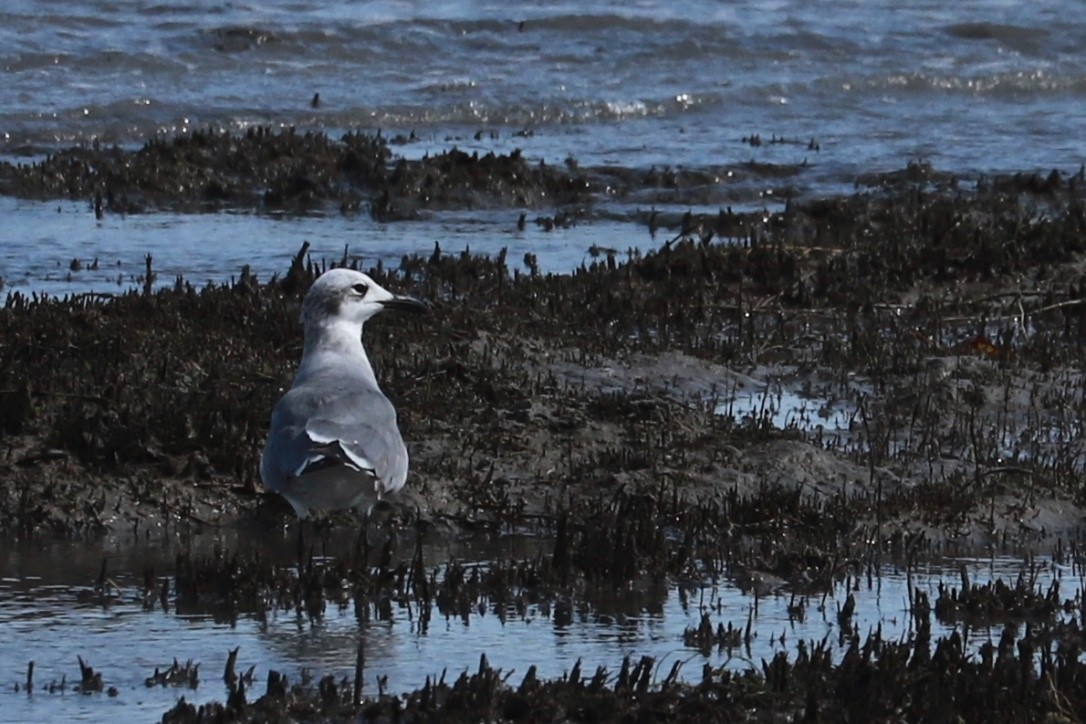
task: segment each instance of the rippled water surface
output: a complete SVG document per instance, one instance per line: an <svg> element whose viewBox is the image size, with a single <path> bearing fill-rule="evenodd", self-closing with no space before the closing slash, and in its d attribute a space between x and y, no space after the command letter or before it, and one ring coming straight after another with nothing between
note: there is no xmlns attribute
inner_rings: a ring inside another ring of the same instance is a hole
<svg viewBox="0 0 1086 724"><path fill-rule="evenodd" d="M1061 3L811 2L553 2L549 3L415 2L316 3L303 1L165 3L104 0L73 3L14 1L0 7L0 155L28 161L61 146L96 141L133 147L153 136L204 127L238 130L257 123L339 133L347 129L416 135L416 141L395 149L409 158L451 147L507 152L519 146L530 159L639 168L725 166L750 161L808 164L789 184L801 195L850 188L858 173L898 169L916 158L956 172L1076 170L1083 161L1080 120L1086 101L1086 22ZM428 251L435 240L486 251L517 243L512 212L501 219L432 220L399 233L364 219L325 218L287 223L266 216L220 217L205 223L155 219L141 223L44 223L33 205L6 206L0 278L63 292L34 257L77 242L69 258L118 255L138 259L177 238L180 224L196 225L179 268L198 279L236 275L238 264L280 260L303 237L368 254L371 243L399 251ZM556 269L572 269L596 237L621 250L643 240L614 227L596 226L559 238L522 240L557 247ZM774 207L782 202L755 181L711 202ZM78 279L73 291L99 287L90 275ZM764 141L759 147L743 141L755 133Z"/></svg>
<svg viewBox="0 0 1086 724"><path fill-rule="evenodd" d="M235 129L251 123L414 130L436 140L456 130L533 128L537 137L518 141L533 153L558 159L571 152L584 159L634 165L703 163L707 156L725 160L752 154L737 143L747 133L819 140L823 151L817 158L832 178L922 155L948 167L1015 168L1078 162L1076 120L1063 113L1086 99L1086 23L1059 3L813 2L593 2L501 3L486 2L226 3L208 0L182 4L91 0L81 4L11 2L0 13L0 58L6 77L0 122L8 150L97 139L128 144L152 134L211 124ZM796 159L809 155L805 147L763 148L757 155Z"/></svg>

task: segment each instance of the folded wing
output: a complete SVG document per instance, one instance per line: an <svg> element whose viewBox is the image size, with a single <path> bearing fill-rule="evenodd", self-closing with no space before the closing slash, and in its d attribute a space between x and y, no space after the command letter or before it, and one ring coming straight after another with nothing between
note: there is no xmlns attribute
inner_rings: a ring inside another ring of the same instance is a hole
<svg viewBox="0 0 1086 724"><path fill-rule="evenodd" d="M314 394L314 390L303 385L288 392L275 408L272 418L272 433L262 461L262 476L269 487L280 490L289 481L335 465L374 476L379 494L395 492L405 484L408 462L406 449L398 431L395 409L379 390L367 389L336 394Z"/></svg>

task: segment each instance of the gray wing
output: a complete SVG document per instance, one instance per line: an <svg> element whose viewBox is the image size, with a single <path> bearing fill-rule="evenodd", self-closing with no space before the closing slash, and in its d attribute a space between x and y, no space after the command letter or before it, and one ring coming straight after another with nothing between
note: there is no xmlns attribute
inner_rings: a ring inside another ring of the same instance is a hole
<svg viewBox="0 0 1086 724"><path fill-rule="evenodd" d="M328 463L329 459L372 473L376 478L382 492L395 492L405 484L408 464L407 452L398 429L395 409L379 390L369 388L335 394L317 392L314 387L303 385L292 389L282 398L273 411L270 437L262 461L262 478L271 489L280 489L287 480L302 475L312 466Z"/></svg>

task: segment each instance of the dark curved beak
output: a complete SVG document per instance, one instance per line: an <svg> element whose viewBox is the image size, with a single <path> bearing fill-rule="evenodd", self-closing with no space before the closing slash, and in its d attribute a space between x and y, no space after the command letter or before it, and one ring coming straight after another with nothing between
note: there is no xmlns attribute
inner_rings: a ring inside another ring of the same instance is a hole
<svg viewBox="0 0 1086 724"><path fill-rule="evenodd" d="M411 297L403 296L397 296L390 299L380 302L384 308L402 312L406 312L416 314L427 314L430 310L430 306L426 303Z"/></svg>

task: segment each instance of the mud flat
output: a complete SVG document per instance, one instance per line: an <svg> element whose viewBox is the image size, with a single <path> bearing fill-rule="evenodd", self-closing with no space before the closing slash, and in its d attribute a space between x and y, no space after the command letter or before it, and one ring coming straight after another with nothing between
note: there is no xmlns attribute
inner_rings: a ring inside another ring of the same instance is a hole
<svg viewBox="0 0 1086 724"><path fill-rule="evenodd" d="M1081 173L967 179L918 165L862 179L851 197L792 201L782 211L631 218L631 234L672 227L655 252L625 256L604 248L570 275L541 274L531 260L434 252L370 271L384 286L432 301L435 313L425 320L376 320L367 327L367 346L412 451L412 476L396 512L407 550L402 570L374 550L320 573L346 582L365 608L390 595L435 596L418 588L428 575L411 567L410 547L437 536L532 534L544 541L548 553L492 584L548 591L623 590L640 582L746 576L805 591L824 588L893 560L906 564L947 552L1049 554L1075 561L1084 507L1082 418L1086 220ZM243 270L231 285L138 290L111 297L34 298L11 292L0 314L0 429L8 465L0 491L0 534L21 539L290 523L290 507L260 490L256 462L272 407L300 355L299 303L310 281L330 260L309 259L305 248L279 278L259 280ZM916 634L899 643L856 632L856 650L837 663L810 646L741 675L707 668L701 684L682 683L645 661L628 661L618 673L572 672L561 680L509 682L485 662L454 682L424 682L413 695L355 700L352 687L330 680L308 688L270 680L259 702L245 687L201 715L222 720L336 719L340 717L613 719L619 717L736 719L1000 716L1080 716L1086 704L1077 619L1056 615L1079 604L1013 588L984 605L1008 626L1006 640L978 658L964 653L960 639L932 640L923 623L941 611L933 601L911 600ZM643 172L540 168L515 157L448 156L409 163L393 159L382 139L354 137L340 141L256 131L242 137L189 136L131 151L74 148L33 166L0 168L0 187L10 194L99 198L103 213L150 204L279 203L286 197L362 208L404 220L429 203L530 206L543 195L591 205L595 179L623 177L631 195L650 184ZM325 590L297 583L308 574L304 555L288 584L209 560L178 562L177 596L228 588L234 605L253 606L272 590ZM199 709L185 703L166 715L172 721L196 721ZM189 180L180 199L169 200L170 173ZM963 580L958 597L990 596ZM691 188L711 184L712 175L686 175ZM141 153L159 175L142 177ZM354 525L345 514L329 524Z"/></svg>

